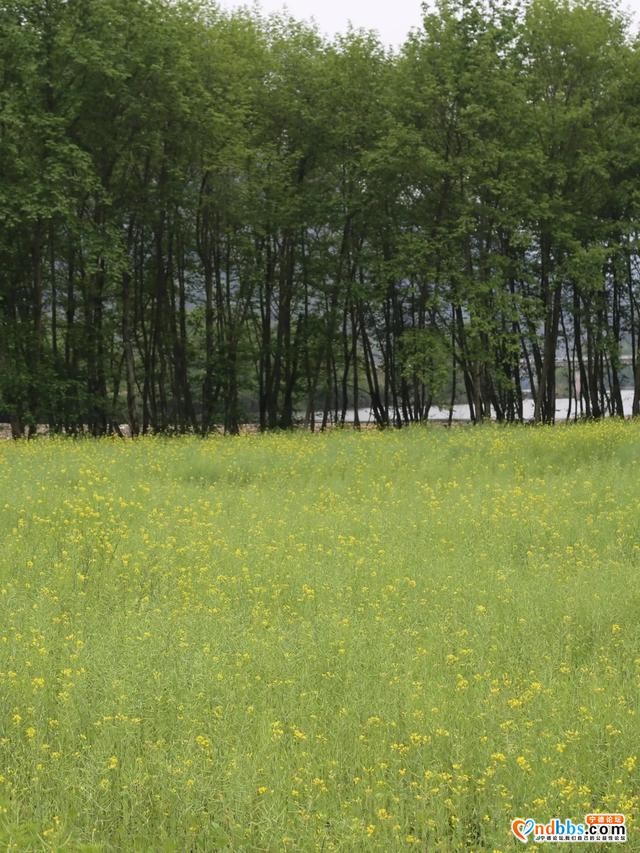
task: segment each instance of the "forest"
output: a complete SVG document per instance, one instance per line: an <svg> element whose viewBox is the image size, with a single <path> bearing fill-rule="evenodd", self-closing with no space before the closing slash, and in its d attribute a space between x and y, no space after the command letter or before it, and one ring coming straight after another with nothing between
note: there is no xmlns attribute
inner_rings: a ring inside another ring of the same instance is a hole
<svg viewBox="0 0 640 853"><path fill-rule="evenodd" d="M359 419L358 407L367 406L379 427L424 422L434 407L466 402L472 420L523 421L523 400L533 398L535 422L553 423L558 396L569 397L570 417L623 416L622 388L634 386L633 415L640 415L640 46L629 18L616 3L594 0L444 0L424 9L423 25L397 49L386 48L375 33L356 30L328 39L311 25L254 11L226 12L205 0L1 0L0 5L0 417L18 437L46 423L53 432L108 434L127 424L131 433L236 432L250 422L262 431L299 425L318 429Z"/></svg>

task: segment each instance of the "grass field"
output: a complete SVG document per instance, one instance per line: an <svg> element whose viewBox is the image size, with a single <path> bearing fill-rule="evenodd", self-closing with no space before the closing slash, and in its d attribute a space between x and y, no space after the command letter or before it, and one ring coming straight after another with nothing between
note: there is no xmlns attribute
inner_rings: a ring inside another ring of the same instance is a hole
<svg viewBox="0 0 640 853"><path fill-rule="evenodd" d="M624 812L631 824L628 848L638 849L640 689L640 425L611 422L552 428L469 428L214 438L81 441L46 439L0 446L0 848L20 850L465 850L514 850L513 817L583 819L587 811Z"/></svg>

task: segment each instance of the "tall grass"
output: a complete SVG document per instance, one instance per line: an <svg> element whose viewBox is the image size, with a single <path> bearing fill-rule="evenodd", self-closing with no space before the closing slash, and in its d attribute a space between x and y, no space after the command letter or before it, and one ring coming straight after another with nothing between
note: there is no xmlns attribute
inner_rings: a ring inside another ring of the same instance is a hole
<svg viewBox="0 0 640 853"><path fill-rule="evenodd" d="M514 816L579 820L592 811L637 813L640 662L640 429L635 423L609 422L566 427L446 429L240 437L236 439L46 440L0 445L0 847L23 850L509 850L518 846L509 829ZM640 845L640 833L632 824L630 842Z"/></svg>

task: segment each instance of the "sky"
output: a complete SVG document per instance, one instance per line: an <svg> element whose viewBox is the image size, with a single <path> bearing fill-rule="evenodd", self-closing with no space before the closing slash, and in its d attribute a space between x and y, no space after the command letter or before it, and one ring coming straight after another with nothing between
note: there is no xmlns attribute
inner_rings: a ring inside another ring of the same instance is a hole
<svg viewBox="0 0 640 853"><path fill-rule="evenodd" d="M355 28L375 29L379 34L383 43L397 48L404 40L406 35L411 28L419 26L421 19L421 0L285 0L263 0L257 4L266 13L281 12L285 4L288 11L295 19L308 21L313 17L322 32L331 36L338 32L346 32L350 20ZM637 27L640 8L640 0L623 0L622 7L633 11ZM221 5L229 9L245 5L251 5L250 0L221 0Z"/></svg>

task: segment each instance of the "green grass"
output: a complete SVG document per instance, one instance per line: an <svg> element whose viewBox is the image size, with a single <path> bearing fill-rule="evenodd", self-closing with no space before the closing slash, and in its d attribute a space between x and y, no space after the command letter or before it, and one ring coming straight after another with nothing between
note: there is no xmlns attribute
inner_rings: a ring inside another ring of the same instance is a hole
<svg viewBox="0 0 640 853"><path fill-rule="evenodd" d="M470 428L165 440L41 441L0 446L0 847L18 850L480 850L516 850L509 826L514 817L583 819L588 811L623 812L631 823L630 847L640 844L637 826L640 657L640 426L612 422L553 428Z"/></svg>

